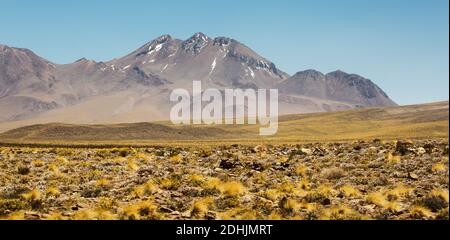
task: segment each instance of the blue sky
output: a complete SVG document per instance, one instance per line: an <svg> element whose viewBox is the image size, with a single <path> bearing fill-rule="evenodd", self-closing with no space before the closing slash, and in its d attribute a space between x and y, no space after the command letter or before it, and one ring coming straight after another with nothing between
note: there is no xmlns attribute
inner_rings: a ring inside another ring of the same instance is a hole
<svg viewBox="0 0 450 240"><path fill-rule="evenodd" d="M393 100L400 104L422 103L449 99L449 0L316 0L240 1L236 0L220 1L192 0L153 1L85 0L72 1L42 0L2 0L0 6L0 44L29 48L42 57L57 63L70 63L82 57L102 61L125 55L158 36L168 33L177 38L184 39L199 31L212 37L225 36L237 39L276 64L278 68L292 74L300 70L315 69L325 73L339 69L347 72L359 74L372 80L388 93Z"/></svg>

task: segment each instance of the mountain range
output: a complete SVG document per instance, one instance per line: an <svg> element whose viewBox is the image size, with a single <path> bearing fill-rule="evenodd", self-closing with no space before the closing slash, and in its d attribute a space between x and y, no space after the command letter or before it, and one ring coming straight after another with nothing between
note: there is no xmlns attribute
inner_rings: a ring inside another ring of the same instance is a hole
<svg viewBox="0 0 450 240"><path fill-rule="evenodd" d="M170 90L177 88L192 89L192 80L202 81L203 88L278 88L280 93L279 102L280 114L320 112L379 106L392 106L396 105L385 92L370 80L358 75L337 71L325 74L315 70L300 71L291 76L276 67L276 65L236 40L224 37L211 38L202 33L197 33L186 40L180 40L167 35L160 36L125 56L105 62L98 62L82 58L70 64L56 64L37 55L30 50L0 45L0 131L32 124L53 122L76 123L117 123L168 120L170 108L174 104L169 101Z"/></svg>

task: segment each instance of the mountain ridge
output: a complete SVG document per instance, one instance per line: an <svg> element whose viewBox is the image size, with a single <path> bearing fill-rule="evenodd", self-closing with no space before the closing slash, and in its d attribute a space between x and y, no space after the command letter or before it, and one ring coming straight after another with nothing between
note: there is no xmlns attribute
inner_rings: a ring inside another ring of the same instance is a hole
<svg viewBox="0 0 450 240"><path fill-rule="evenodd" d="M171 90L177 88L191 89L193 80L201 81L203 88L278 88L280 92L280 114L287 114L330 111L373 106L391 106L396 105L383 90L370 80L358 75L337 71L326 74L313 70L300 71L292 76L277 68L275 64L235 39L224 37L210 38L199 31L186 40L177 39L168 34L162 35L150 41L128 54L108 61L96 61L83 58L67 64L56 64L37 55L27 48L15 48L0 44L0 123L23 121L27 122L66 121L73 123L134 122L160 120L167 120L171 103L167 100Z"/></svg>

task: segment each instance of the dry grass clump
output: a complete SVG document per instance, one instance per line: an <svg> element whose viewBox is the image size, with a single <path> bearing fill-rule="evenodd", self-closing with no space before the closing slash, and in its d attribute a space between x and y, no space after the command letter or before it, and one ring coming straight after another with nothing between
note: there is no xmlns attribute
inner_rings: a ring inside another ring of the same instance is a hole
<svg viewBox="0 0 450 240"><path fill-rule="evenodd" d="M42 203L42 196L41 191L38 190L38 189L34 189L30 191L21 195L22 198L26 201L35 209L40 207Z"/></svg>
<svg viewBox="0 0 450 240"><path fill-rule="evenodd" d="M398 184L398 185L393 188L394 189L387 190L384 194L388 199L389 200L396 200L402 197L406 197L412 194L413 190L412 188L402 184Z"/></svg>
<svg viewBox="0 0 450 240"><path fill-rule="evenodd" d="M246 191L246 189L242 183L235 181L230 181L232 182L227 182L220 185L219 188L220 192L226 196L238 196L244 194Z"/></svg>
<svg viewBox="0 0 450 240"><path fill-rule="evenodd" d="M308 167L307 167L303 165L300 165L296 167L294 171L296 175L304 177L306 176L308 171Z"/></svg>
<svg viewBox="0 0 450 240"><path fill-rule="evenodd" d="M133 158L128 158L127 161L127 169L131 171L135 171L139 169L139 167L136 163L135 159Z"/></svg>
<svg viewBox="0 0 450 240"><path fill-rule="evenodd" d="M195 217L202 217L207 213L209 208L214 202L214 198L210 197L206 197L206 198L199 199L194 201L191 211L191 215Z"/></svg>
<svg viewBox="0 0 450 240"><path fill-rule="evenodd" d="M85 210L81 210L76 212L71 218L71 219L76 220L117 220L118 218L117 216L109 211L101 209L87 209Z"/></svg>
<svg viewBox="0 0 450 240"><path fill-rule="evenodd" d="M440 163L433 165L431 169L433 173L434 172L437 173L441 172L445 172L446 170L446 166L444 164Z"/></svg>
<svg viewBox="0 0 450 240"><path fill-rule="evenodd" d="M150 181L149 181L144 184L134 187L131 193L132 197L138 198L152 194L156 193L158 190L158 186L152 182ZM169 185L163 185L166 187L172 187ZM170 184L172 184L171 181ZM168 182L167 184L169 184Z"/></svg>
<svg viewBox="0 0 450 240"><path fill-rule="evenodd" d="M189 177L189 181L195 186L201 186L205 183L205 179L204 177L200 175L194 174Z"/></svg>
<svg viewBox="0 0 450 240"><path fill-rule="evenodd" d="M311 185L308 179L304 178L298 183L298 188L302 190L306 190L304 191L310 190L311 186Z"/></svg>
<svg viewBox="0 0 450 240"><path fill-rule="evenodd" d="M53 174L58 175L60 174L60 172L59 168L56 164L52 163L47 165L49 166L48 167L49 171L51 171Z"/></svg>
<svg viewBox="0 0 450 240"><path fill-rule="evenodd" d="M107 179L101 178L103 179L100 179L95 182L95 186L98 188L106 188L110 186L110 181Z"/></svg>
<svg viewBox="0 0 450 240"><path fill-rule="evenodd" d="M285 193L293 193L297 187L295 183L290 181L283 181L278 187L279 191Z"/></svg>
<svg viewBox="0 0 450 240"><path fill-rule="evenodd" d="M57 187L51 187L47 188L47 189L45 193L46 197L54 197L56 198L60 196L61 194L61 193Z"/></svg>
<svg viewBox="0 0 450 240"><path fill-rule="evenodd" d="M119 213L120 219L127 220L157 220L161 218L161 215L157 212L157 208L153 202L149 201L141 201L143 202L139 202L127 205L121 208L120 215Z"/></svg>
<svg viewBox="0 0 450 240"><path fill-rule="evenodd" d="M32 164L33 166L38 168L44 166L45 162L43 160L39 159L36 159L32 161Z"/></svg>
<svg viewBox="0 0 450 240"><path fill-rule="evenodd" d="M281 198L282 195L283 197L283 193L276 189L269 189L260 193L261 196L268 199L272 201L276 201Z"/></svg>
<svg viewBox="0 0 450 240"><path fill-rule="evenodd" d="M222 181L218 178L209 177L211 178L207 178L203 185L204 188L207 189L218 189L219 187L222 183Z"/></svg>
<svg viewBox="0 0 450 240"><path fill-rule="evenodd" d="M226 196L233 197L243 195L247 191L244 185L241 183L237 181L222 182L220 179L216 178L208 178L202 184L205 189L215 189L219 190L222 194Z"/></svg>
<svg viewBox="0 0 450 240"><path fill-rule="evenodd" d="M341 187L340 188L339 190L343 193L345 197L349 198L358 197L361 195L360 191L354 187L349 185L345 185Z"/></svg>
<svg viewBox="0 0 450 240"><path fill-rule="evenodd" d="M442 199L447 203L449 203L449 191L446 189L433 189L431 192L431 196L438 197Z"/></svg>
<svg viewBox="0 0 450 240"><path fill-rule="evenodd" d="M376 205L384 210L389 211L387 212L392 212L397 213L395 212L400 212L402 209L401 205L394 199L388 199L388 197L385 192L381 191L376 191L378 192L373 192L368 194L365 200Z"/></svg>
<svg viewBox="0 0 450 240"><path fill-rule="evenodd" d="M415 219L432 219L434 215L431 210L428 209L428 208L421 206L419 206L415 205L417 206L412 206L409 210L410 215Z"/></svg>
<svg viewBox="0 0 450 240"><path fill-rule="evenodd" d="M388 154L387 152L386 158L387 162L392 165L397 164L401 162L401 157L398 155L394 155L393 153L389 152Z"/></svg>
<svg viewBox="0 0 450 240"><path fill-rule="evenodd" d="M378 191L377 192L373 192L368 194L366 198L366 202L367 201L376 205L384 208L389 202L382 192Z"/></svg>
<svg viewBox="0 0 450 240"><path fill-rule="evenodd" d="M183 160L183 156L179 154L177 155L171 156L169 159L172 161L177 162L181 162Z"/></svg>
<svg viewBox="0 0 450 240"><path fill-rule="evenodd" d="M338 206L340 207L335 207L324 209L319 216L320 221L321 220L361 220L362 218L360 214L356 211L351 208L344 206Z"/></svg>
<svg viewBox="0 0 450 240"><path fill-rule="evenodd" d="M97 205L97 209L108 210L112 210L118 207L118 201L115 199L108 197L100 197L98 202Z"/></svg>
<svg viewBox="0 0 450 240"><path fill-rule="evenodd" d="M446 189L433 189L428 195L421 200L421 204L429 209L433 212L437 212L441 210L449 207L449 191Z"/></svg>
<svg viewBox="0 0 450 240"><path fill-rule="evenodd" d="M62 156L58 156L55 158L55 162L61 165L67 164L68 162L67 158L66 158Z"/></svg>
<svg viewBox="0 0 450 240"><path fill-rule="evenodd" d="M295 212L300 208L299 204L296 200L284 197L279 203L279 206L282 211L288 214L291 214Z"/></svg>
<svg viewBox="0 0 450 240"><path fill-rule="evenodd" d="M167 190L176 190L181 186L182 182L182 180L180 176L178 175L172 175L172 176L160 179L158 181L161 188Z"/></svg>

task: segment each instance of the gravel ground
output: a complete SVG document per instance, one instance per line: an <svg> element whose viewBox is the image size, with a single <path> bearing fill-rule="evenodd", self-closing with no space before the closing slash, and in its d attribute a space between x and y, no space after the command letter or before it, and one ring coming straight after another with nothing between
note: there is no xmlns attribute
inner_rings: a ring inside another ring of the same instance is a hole
<svg viewBox="0 0 450 240"><path fill-rule="evenodd" d="M52 148L0 147L0 218L7 219L179 219L302 219L306 220L327 219L448 219L449 199L449 184L448 140L388 141L373 140L364 142L303 144L299 145L264 145L252 146L244 145L214 146L95 149L81 148Z"/></svg>

